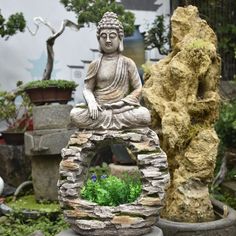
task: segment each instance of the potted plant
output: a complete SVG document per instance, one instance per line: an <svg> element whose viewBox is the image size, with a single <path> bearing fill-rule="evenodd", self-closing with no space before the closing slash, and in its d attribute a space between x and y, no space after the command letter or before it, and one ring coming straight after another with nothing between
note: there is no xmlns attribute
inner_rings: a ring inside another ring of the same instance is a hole
<svg viewBox="0 0 236 236"><path fill-rule="evenodd" d="M28 83L24 86L24 90L28 95L29 96L32 103L36 105L42 105L46 103L48 103L57 102L61 104L65 104L70 100L71 100L72 91L76 88L77 84L73 81L61 80L39 80L35 81L32 81Z"/></svg>
<svg viewBox="0 0 236 236"><path fill-rule="evenodd" d="M7 126L6 130L1 133L6 143L9 144L22 145L24 142L24 132L33 128L32 125L31 110L31 104L28 97L24 92L21 86L23 82L19 81L17 83L17 88L13 91L0 91L0 120L5 122Z"/></svg>
<svg viewBox="0 0 236 236"><path fill-rule="evenodd" d="M40 17L35 17L34 20L36 27L36 31L32 32L28 27L28 29L32 35L36 35L39 28L39 24L41 23L48 27L51 30L52 34L46 41L47 51L47 61L43 75L42 80L32 81L28 83L24 86L24 90L30 98L32 103L36 105L42 105L46 103L58 102L64 104L71 100L72 91L76 89L77 84L73 81L63 80L51 80L51 74L53 69L54 59L54 52L53 48L55 41L64 31L66 26L78 30L80 26L68 20L63 20L60 28L57 32L51 25L51 24Z"/></svg>

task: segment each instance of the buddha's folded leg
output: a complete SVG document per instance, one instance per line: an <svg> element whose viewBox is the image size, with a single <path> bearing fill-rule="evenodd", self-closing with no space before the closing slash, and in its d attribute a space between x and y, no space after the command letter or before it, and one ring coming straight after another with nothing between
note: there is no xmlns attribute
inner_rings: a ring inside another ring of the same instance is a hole
<svg viewBox="0 0 236 236"><path fill-rule="evenodd" d="M110 110L105 110L101 112L99 111L97 119L92 119L87 108L76 107L72 109L70 114L71 120L74 125L79 128L88 129L107 129L109 126L111 122L112 118L112 111Z"/></svg>
<svg viewBox="0 0 236 236"><path fill-rule="evenodd" d="M119 129L126 128L145 127L149 125L150 125L151 119L150 113L148 109L144 107L136 107L136 108L120 113L113 114L113 119L111 124L109 127L109 129Z"/></svg>

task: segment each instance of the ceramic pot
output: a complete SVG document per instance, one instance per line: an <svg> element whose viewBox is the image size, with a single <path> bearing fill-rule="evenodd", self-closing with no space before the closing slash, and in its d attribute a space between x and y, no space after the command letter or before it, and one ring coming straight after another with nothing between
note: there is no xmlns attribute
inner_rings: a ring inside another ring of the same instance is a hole
<svg viewBox="0 0 236 236"><path fill-rule="evenodd" d="M224 209L226 207L227 207L228 213L226 217L225 218L221 217L220 219L213 221L209 222L197 223L193 223L175 222L160 218L160 219L157 224L157 227L161 228L165 236L221 236L235 236L236 234L236 211L233 209L214 199L213 198L212 202L214 210L217 216L218 215L223 215Z"/></svg>
<svg viewBox="0 0 236 236"><path fill-rule="evenodd" d="M65 104L69 101L71 100L72 94L72 89L70 88L65 88L67 89L55 87L48 87L46 88L29 88L25 89L25 91L28 95L29 96L32 103L36 105L43 105L47 103L51 103L56 102L61 104Z"/></svg>
<svg viewBox="0 0 236 236"><path fill-rule="evenodd" d="M8 131L4 131L0 133L2 133L3 140L4 139L6 144L11 145L24 145L24 132L18 132Z"/></svg>

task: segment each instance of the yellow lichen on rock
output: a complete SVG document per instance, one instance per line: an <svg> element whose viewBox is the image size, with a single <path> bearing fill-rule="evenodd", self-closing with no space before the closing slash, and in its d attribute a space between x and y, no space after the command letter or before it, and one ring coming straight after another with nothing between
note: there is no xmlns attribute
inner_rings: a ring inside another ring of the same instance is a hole
<svg viewBox="0 0 236 236"><path fill-rule="evenodd" d="M168 56L161 60L151 67L149 76L145 78L145 82L143 90L143 96L147 106L150 109L152 117L152 128L156 130L159 134L163 149L167 154L171 172L172 182L167 194L166 207L162 213L163 217L176 221L195 222L199 222L212 220L214 216L213 210L209 199L208 184L212 181L219 140L214 130L213 126L218 116L218 112L220 99L218 91L218 87L221 69L221 61L216 51L217 45L216 35L206 22L199 17L197 7L189 6L185 8L178 7L171 18L172 34L172 51Z"/></svg>

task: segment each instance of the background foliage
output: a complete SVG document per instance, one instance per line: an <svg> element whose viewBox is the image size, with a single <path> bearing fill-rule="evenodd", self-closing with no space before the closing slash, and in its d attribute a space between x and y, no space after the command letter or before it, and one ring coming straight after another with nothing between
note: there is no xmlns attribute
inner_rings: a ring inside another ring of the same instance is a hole
<svg viewBox="0 0 236 236"><path fill-rule="evenodd" d="M22 13L17 13L10 15L8 19L5 19L3 15L1 13L1 8L0 10L0 35L3 39L4 36L6 40L7 39L11 36L17 33L17 31L23 32L26 25L26 22Z"/></svg>
<svg viewBox="0 0 236 236"><path fill-rule="evenodd" d="M221 108L219 119L216 124L215 129L216 127L216 131L220 138L222 142L225 147L236 147L236 100L235 100L231 102L224 103Z"/></svg>
<svg viewBox="0 0 236 236"><path fill-rule="evenodd" d="M126 35L130 35L133 33L134 29L134 22L135 18L133 13L128 11L125 11L124 6L118 3L114 0L60 0L60 1L65 7L68 11L74 11L77 16L78 24L90 23L94 23L97 24L101 19L104 13L108 11L111 11L117 14L124 27L125 36Z"/></svg>

